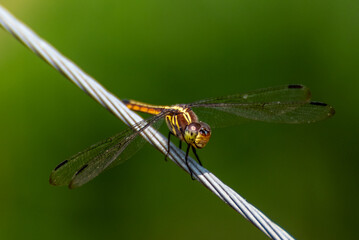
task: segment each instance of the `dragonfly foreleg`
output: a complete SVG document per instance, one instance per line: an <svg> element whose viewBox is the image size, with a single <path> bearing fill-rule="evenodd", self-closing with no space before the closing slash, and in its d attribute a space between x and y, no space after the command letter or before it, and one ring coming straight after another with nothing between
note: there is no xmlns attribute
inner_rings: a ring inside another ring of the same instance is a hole
<svg viewBox="0 0 359 240"><path fill-rule="evenodd" d="M185 161L185 162L190 173L192 181L193 180L195 180L195 178L193 178L193 173L188 163L188 159L189 151L191 147L191 146L192 145L188 144L186 152Z"/></svg>
<svg viewBox="0 0 359 240"><path fill-rule="evenodd" d="M196 148L192 146L192 150L198 162L201 166L203 166L196 152Z"/></svg>

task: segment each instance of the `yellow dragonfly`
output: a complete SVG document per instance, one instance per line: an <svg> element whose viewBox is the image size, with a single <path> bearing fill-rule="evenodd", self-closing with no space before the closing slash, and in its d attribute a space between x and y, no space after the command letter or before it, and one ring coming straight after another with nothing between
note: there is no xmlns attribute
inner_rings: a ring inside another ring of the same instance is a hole
<svg viewBox="0 0 359 240"><path fill-rule="evenodd" d="M169 129L168 140L168 154L170 150L170 139L172 135L180 139L180 149L183 141L187 144L186 155L186 163L192 178L192 172L187 161L190 148L201 166L202 164L195 150L205 147L211 136L211 126L219 127L237 124L245 119L277 123L299 124L304 123L310 123L326 119L334 115L335 111L333 107L324 103L311 101L311 94L308 88L302 85L293 84L256 90L246 93L206 99L187 104L178 104L170 106L151 105L131 100L122 100L129 109L154 115L148 119L138 122L133 126L106 140L96 144L60 163L52 172L50 178L50 183L57 186L66 185L72 188L81 186L97 176L106 169L114 166L128 159L140 148L139 144L132 144L143 130L150 126L158 126L164 118ZM195 112L201 113L209 124L200 121Z"/></svg>

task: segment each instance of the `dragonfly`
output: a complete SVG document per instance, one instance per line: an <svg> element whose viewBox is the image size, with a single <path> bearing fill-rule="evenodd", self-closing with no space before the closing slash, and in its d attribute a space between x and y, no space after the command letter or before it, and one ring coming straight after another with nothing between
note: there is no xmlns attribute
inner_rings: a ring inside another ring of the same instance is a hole
<svg viewBox="0 0 359 240"><path fill-rule="evenodd" d="M78 153L62 162L55 167L50 176L50 184L57 186L67 186L71 188L77 188L95 178L102 172L123 162L132 156L141 146L140 133L150 126L158 127L164 119L169 129L167 156L170 151L170 142L171 136L176 136L180 141L180 149L183 142L187 144L185 159L192 178L192 172L188 162L188 156L191 149L199 164L202 165L196 150L205 147L209 141L212 133L211 127L220 127L237 125L245 120L253 120L274 123L281 123L294 124L311 123L327 119L335 114L334 108L326 103L311 101L311 92L306 86L295 84L273 87L256 90L250 92L206 99L187 104L178 104L170 106L152 105L132 100L121 100L129 109L140 112L152 114L153 116L136 124L112 137L91 146L83 151ZM196 113L201 113L201 117L205 118L207 123L200 121Z"/></svg>

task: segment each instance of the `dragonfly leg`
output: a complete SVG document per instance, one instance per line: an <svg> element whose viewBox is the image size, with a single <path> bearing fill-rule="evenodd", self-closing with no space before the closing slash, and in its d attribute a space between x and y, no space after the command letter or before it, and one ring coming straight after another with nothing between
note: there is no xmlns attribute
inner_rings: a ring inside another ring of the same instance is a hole
<svg viewBox="0 0 359 240"><path fill-rule="evenodd" d="M168 138L168 146L167 144L168 149L167 154L165 156L165 161L167 161L168 154L170 153L170 141L171 135L173 135L171 131L169 131Z"/></svg>
<svg viewBox="0 0 359 240"><path fill-rule="evenodd" d="M179 148L182 149L182 141L180 139L179 144Z"/></svg>
<svg viewBox="0 0 359 240"><path fill-rule="evenodd" d="M188 144L186 152L185 161L186 164L190 173L192 181L193 180L195 180L195 178L193 178L193 173L188 163L188 157L189 151L191 147L191 146L192 145Z"/></svg>
<svg viewBox="0 0 359 240"><path fill-rule="evenodd" d="M192 146L192 150L198 162L201 166L203 166L196 152L196 148Z"/></svg>

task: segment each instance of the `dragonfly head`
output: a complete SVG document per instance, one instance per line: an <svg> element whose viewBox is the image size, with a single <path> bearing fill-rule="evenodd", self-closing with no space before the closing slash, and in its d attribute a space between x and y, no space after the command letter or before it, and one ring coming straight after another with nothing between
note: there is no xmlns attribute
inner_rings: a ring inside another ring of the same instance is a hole
<svg viewBox="0 0 359 240"><path fill-rule="evenodd" d="M209 140L211 135L211 129L209 125L203 122L191 122L185 129L184 138L186 142L187 143L195 147L196 148L201 148L205 147Z"/></svg>

